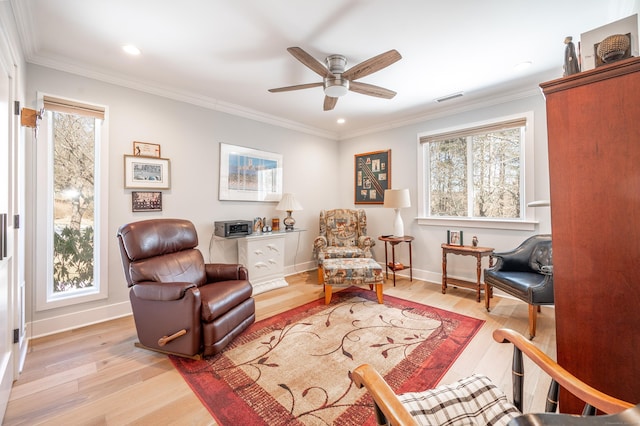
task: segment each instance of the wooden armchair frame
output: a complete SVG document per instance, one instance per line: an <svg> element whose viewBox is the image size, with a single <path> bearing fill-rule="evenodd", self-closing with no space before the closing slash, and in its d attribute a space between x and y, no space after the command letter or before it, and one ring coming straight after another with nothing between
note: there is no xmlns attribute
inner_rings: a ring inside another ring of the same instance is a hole
<svg viewBox="0 0 640 426"><path fill-rule="evenodd" d="M584 415L595 414L595 408L606 414L620 413L625 409L624 413L640 414L640 409L632 404L607 395L583 382L559 365L522 335L510 329L498 329L493 332L493 338L499 343L513 343L514 349L512 370L513 376L513 403L522 413L523 380L524 382L523 353L552 378L545 412L554 412L557 408L557 398L559 385L586 403ZM364 386L373 398L376 417L378 424L404 426L419 425L399 400L395 393L380 374L371 366L367 364L362 364L353 371L352 376L355 384L360 388Z"/></svg>

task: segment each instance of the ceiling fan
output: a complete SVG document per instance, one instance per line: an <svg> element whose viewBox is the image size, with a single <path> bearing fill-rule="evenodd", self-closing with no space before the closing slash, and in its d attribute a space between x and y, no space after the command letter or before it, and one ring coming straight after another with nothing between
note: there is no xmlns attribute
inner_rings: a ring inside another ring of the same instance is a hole
<svg viewBox="0 0 640 426"><path fill-rule="evenodd" d="M344 55L329 55L323 64L299 47L291 47L286 50L303 64L323 78L323 82L312 83L269 89L273 93L297 90L323 86L325 95L323 111L333 110L339 97L344 96L349 90L366 95L389 99L395 96L396 92L374 85L353 81L378 71L396 62L403 57L395 50L391 50L364 61L345 71L347 61Z"/></svg>

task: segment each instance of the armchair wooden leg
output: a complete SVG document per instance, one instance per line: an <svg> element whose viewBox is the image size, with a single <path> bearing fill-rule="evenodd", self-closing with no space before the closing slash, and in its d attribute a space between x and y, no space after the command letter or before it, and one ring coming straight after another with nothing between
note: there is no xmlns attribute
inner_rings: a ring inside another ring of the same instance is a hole
<svg viewBox="0 0 640 426"><path fill-rule="evenodd" d="M492 286L488 284L485 283L485 289L484 293L485 299L485 307L488 312L490 311L490 297L492 297Z"/></svg>
<svg viewBox="0 0 640 426"><path fill-rule="evenodd" d="M324 282L323 269L321 265L319 265L318 268L318 283L321 284Z"/></svg>
<svg viewBox="0 0 640 426"><path fill-rule="evenodd" d="M324 285L325 299L325 303L327 306L330 302L332 297L332 286L325 283Z"/></svg>
<svg viewBox="0 0 640 426"><path fill-rule="evenodd" d="M536 333L536 328L537 314L539 306L534 306L536 305L529 304L529 328L530 340L534 338Z"/></svg>

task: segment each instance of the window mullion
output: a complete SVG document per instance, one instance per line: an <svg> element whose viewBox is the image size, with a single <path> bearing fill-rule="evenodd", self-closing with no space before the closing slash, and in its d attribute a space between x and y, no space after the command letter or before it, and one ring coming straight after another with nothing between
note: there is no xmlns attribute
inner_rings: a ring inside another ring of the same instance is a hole
<svg viewBox="0 0 640 426"><path fill-rule="evenodd" d="M467 185L467 217L473 217L474 205L475 191L473 183L473 175L474 171L473 164L474 160L473 155L473 136L467 136L465 137L467 152L467 177L466 181Z"/></svg>

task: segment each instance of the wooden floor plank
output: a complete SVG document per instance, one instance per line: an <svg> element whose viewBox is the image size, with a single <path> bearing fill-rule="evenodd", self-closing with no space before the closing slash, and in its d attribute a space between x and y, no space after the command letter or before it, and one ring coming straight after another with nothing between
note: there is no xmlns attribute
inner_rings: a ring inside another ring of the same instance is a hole
<svg viewBox="0 0 640 426"><path fill-rule="evenodd" d="M120 425L125 424L214 425L215 421L174 368L166 356L134 347L136 332L132 317L126 317L31 341L23 372L13 386L3 425ZM397 276L396 287L388 279L383 292L390 295L483 319L485 324L440 382L447 383L477 372L489 375L509 396L511 388L510 369L512 346L494 342L490 334L495 328L508 327L524 334L528 332L528 312L526 303L494 296L491 312L487 312L483 302L476 302L474 291L450 287L443 296L439 284L415 280L411 282L405 277ZM323 297L323 287L317 284L317 272L313 270L286 277L290 286L256 295L256 318L260 320ZM525 363L526 373L525 411L543 410L548 377ZM539 317L537 335L534 342L550 356L555 357L555 329L553 308L544 307Z"/></svg>

